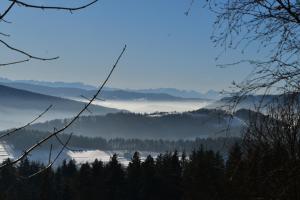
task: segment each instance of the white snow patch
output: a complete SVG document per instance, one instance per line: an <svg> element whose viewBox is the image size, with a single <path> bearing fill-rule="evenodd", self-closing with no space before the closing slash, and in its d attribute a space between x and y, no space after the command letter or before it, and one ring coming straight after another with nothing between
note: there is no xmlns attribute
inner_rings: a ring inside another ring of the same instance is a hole
<svg viewBox="0 0 300 200"><path fill-rule="evenodd" d="M88 162L90 163L96 160L100 160L104 162L108 162L109 161L112 154L108 153L104 151L98 150L89 150L85 151L67 151L67 154L70 158L75 160L78 164L82 164Z"/></svg>
<svg viewBox="0 0 300 200"><path fill-rule="evenodd" d="M0 163L1 163L9 158L9 159L13 159L14 158L13 153L13 151L10 145L8 145L5 141L1 141L0 144Z"/></svg>
<svg viewBox="0 0 300 200"><path fill-rule="evenodd" d="M113 154L117 154L118 160L122 165L127 166L129 163L134 152L129 152L124 150L116 151L89 150L74 151L64 150L63 152L54 164L55 167L61 165L63 160L67 160L67 161L72 159L76 161L76 163L80 165L86 163L93 163L96 159L105 163L109 162ZM23 152L15 149L7 143L2 141L0 144L0 164L4 161L9 158L14 159L20 156ZM38 161L47 165L49 161L49 150L37 150L32 152L28 158L33 161ZM150 155L154 158L156 158L158 154L157 152L138 151L140 154L141 160L145 160L148 155ZM59 152L59 149L53 149L52 152L52 161Z"/></svg>

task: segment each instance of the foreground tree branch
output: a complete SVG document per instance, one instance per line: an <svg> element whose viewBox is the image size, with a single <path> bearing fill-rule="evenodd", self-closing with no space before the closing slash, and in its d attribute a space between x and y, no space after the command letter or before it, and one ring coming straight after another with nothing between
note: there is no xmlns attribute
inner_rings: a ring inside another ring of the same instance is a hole
<svg viewBox="0 0 300 200"><path fill-rule="evenodd" d="M26 62L30 61L28 60L30 59L26 59L22 60L16 61L5 63L0 63L0 67L2 67L10 65L18 64Z"/></svg>
<svg viewBox="0 0 300 200"><path fill-rule="evenodd" d="M261 0L257 1L247 0L231 0L227 1L215 0L210 0L208 4L210 9L217 15L212 40L216 45L224 47L224 52L228 49L239 49L244 53L247 48L252 45L256 47L258 52L265 55L265 59L260 60L254 59L247 61L233 63L233 65L248 64L254 67L253 71L243 83L236 83L237 89L240 94L246 94L266 90L277 90L280 92L288 92L299 91L300 87L299 81L300 77L299 73L300 69L299 54L300 56L300 5L299 1L284 0Z"/></svg>
<svg viewBox="0 0 300 200"><path fill-rule="evenodd" d="M31 152L56 135L63 132L69 128L88 108L95 100L100 94L103 88L106 84L110 78L112 74L120 60L126 50L127 46L125 45L122 51L118 57L116 61L110 71L106 78L94 95L90 101L85 105L83 109L79 111L77 115L73 117L73 119L69 122L62 128L57 130L50 134L46 137L42 139L35 144L30 147L24 151L24 153L16 159L8 163L8 162L1 165L0 168L0 169L7 166L16 164L17 163L27 157Z"/></svg>
<svg viewBox="0 0 300 200"><path fill-rule="evenodd" d="M80 6L75 7L61 6L47 6L31 4L23 1L14 0L10 0L10 4L1 12L0 10L0 22L11 23L4 19L11 11L15 5L18 5L22 7L29 8L44 10L64 10L72 12L87 8L88 7L96 3L99 0L94 0L90 2ZM0 64L0 66L5 66L23 63L27 62L31 59L39 60L44 61L48 61L55 60L59 58L58 56L54 57L46 58L33 55L25 51L10 45L5 41L1 39L0 38L0 43L1 43L7 48L17 53L19 53L24 55L29 58L17 61L13 61L5 63ZM0 35L8 37L9 35L2 32L1 31Z"/></svg>
<svg viewBox="0 0 300 200"><path fill-rule="evenodd" d="M28 127L31 125L47 113L52 107L52 105L51 105L47 108L35 118L34 119L23 126L16 128L1 135L0 134L0 139L4 138L5 137L9 136L15 133Z"/></svg>
<svg viewBox="0 0 300 200"><path fill-rule="evenodd" d="M87 4L77 7L71 7L55 6L48 6L38 5L30 4L22 1L14 0L10 0L12 1L16 3L17 3L17 5L29 8L39 9L46 10L66 10L71 12L74 11L80 10L88 7L92 5L98 1L99 0L95 0Z"/></svg>
<svg viewBox="0 0 300 200"><path fill-rule="evenodd" d="M59 58L58 56L49 58L45 58L34 56L24 51L11 46L12 45L10 45L2 40L0 40L0 44L1 43L9 49L24 55L28 57L30 59L34 59L43 61L47 61L54 60ZM17 63L16 61L15 64ZM19 62L20 64L20 61Z"/></svg>
<svg viewBox="0 0 300 200"><path fill-rule="evenodd" d="M28 179L38 175L46 171L52 167L54 163L55 163L62 153L67 147L67 146L70 141L73 134L71 133L67 139L65 143L63 143L62 147L58 153L57 154L55 158L51 161L51 153L52 147L49 153L49 161L48 165L44 168L43 168L35 173L32 174L26 177L21 177L24 178Z"/></svg>

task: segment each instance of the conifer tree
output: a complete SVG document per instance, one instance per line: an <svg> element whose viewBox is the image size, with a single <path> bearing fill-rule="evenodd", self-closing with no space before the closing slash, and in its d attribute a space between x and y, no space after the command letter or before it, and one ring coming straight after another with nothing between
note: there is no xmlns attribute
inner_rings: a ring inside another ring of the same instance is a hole
<svg viewBox="0 0 300 200"><path fill-rule="evenodd" d="M80 199L91 199L92 197L92 188L95 183L94 182L92 176L92 170L89 163L84 163L86 164L82 164L79 171L79 193Z"/></svg>
<svg viewBox="0 0 300 200"><path fill-rule="evenodd" d="M141 181L142 179L141 188L141 199L150 200L158 199L160 194L158 192L158 181L156 177L155 170L155 162L151 155L149 155L141 165Z"/></svg>
<svg viewBox="0 0 300 200"><path fill-rule="evenodd" d="M135 200L142 199L140 198L141 194L141 163L140 156L138 152L135 152L130 163L129 164L127 168L127 189L128 199Z"/></svg>
<svg viewBox="0 0 300 200"><path fill-rule="evenodd" d="M105 181L104 186L105 184L105 190L104 194L103 199L109 199L116 200L124 198L123 190L124 186L125 173L121 164L119 163L118 158L116 154L114 154L111 158L111 159L107 164L104 169L105 169Z"/></svg>

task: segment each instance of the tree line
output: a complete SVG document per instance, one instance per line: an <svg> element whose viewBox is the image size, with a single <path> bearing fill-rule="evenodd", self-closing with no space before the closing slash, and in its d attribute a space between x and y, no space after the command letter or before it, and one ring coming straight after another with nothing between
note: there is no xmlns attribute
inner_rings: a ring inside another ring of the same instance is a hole
<svg viewBox="0 0 300 200"><path fill-rule="evenodd" d="M274 172L272 176L265 177L275 166L283 165L284 155L270 154L267 158L257 150L244 152L242 148L236 143L230 150L227 158L222 157L219 153L202 148L192 151L188 156L184 153L180 154L176 151L161 154L154 158L149 155L145 160L141 160L138 152L134 153L131 161L127 167L119 163L116 153L107 164L97 160L92 163L77 165L74 160L64 161L61 166L54 169L50 168L35 176L28 178L31 174L44 168L42 164L24 159L18 166L8 166L0 170L0 199L21 199L25 200L60 199L68 200L85 199L125 199L136 200L140 199L147 200L155 199L160 200L203 199L207 200L222 199L226 200L255 199L284 199L299 199L300 184L298 177L286 177L283 171ZM284 184L284 190L280 186ZM260 154L265 157L261 159Z"/></svg>
<svg viewBox="0 0 300 200"><path fill-rule="evenodd" d="M131 139L119 138L107 139L100 137L89 137L73 135L71 140L69 142L67 146L74 150L98 149L105 150L124 150L133 152L136 151L143 151L162 152L178 150L180 152L190 152L195 149L198 149L202 146L208 150L218 151L223 154L227 154L228 148L237 142L241 143L241 138L235 137L227 137L205 138L200 138L180 140L147 139ZM21 151L27 148L34 143L47 135L47 133L35 130L25 129L24 130L20 130L18 134L11 135L10 137L3 138L2 142L4 141L11 145L16 149ZM37 149L48 150L51 144L55 148L61 148L61 144L56 138L52 138L39 147ZM63 143L70 137L66 134L62 134L58 136Z"/></svg>

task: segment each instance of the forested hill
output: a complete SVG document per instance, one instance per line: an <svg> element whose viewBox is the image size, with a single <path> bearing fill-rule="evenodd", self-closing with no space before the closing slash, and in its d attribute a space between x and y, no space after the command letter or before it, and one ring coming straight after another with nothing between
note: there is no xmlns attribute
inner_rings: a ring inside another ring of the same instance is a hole
<svg viewBox="0 0 300 200"><path fill-rule="evenodd" d="M233 136L239 135L241 130L244 126L244 122L242 118L236 116L232 119L226 112L218 110L201 109L197 111L182 113L174 113L170 114L160 113L150 115L142 114L127 113L119 112L121 113L108 114L104 116L82 116L69 130L70 132L74 132L74 134L92 137L101 137L109 139L118 137L125 138L152 139L193 139L199 137L206 137L211 136L216 137L223 136L226 134L230 134ZM29 128L42 131L51 131L55 127L60 128L69 120L65 119L66 120L54 120L43 123L34 124ZM231 128L229 133L224 131L230 122ZM240 112L248 113L246 110Z"/></svg>
<svg viewBox="0 0 300 200"><path fill-rule="evenodd" d="M92 137L94 138L73 135L70 141L66 150L94 150L98 149L104 151L114 151L118 150L132 152L136 151L159 152L173 151L177 150L181 152L190 152L203 146L205 149L223 153L227 153L228 147L232 146L235 142L239 142L240 138L231 137L209 138L197 138L193 140L160 140L150 139L146 140L136 139L126 139L122 138L106 139L99 137ZM35 143L48 135L49 133L33 130L23 130L2 139L0 141L5 141L7 144L12 145L14 150L19 151L23 151L28 148ZM60 149L62 144L54 137L44 144L39 147L38 150L49 150L50 145L52 145L54 149ZM68 140L69 135L65 134L59 134L58 137L63 142ZM0 133L2 134L6 132L5 131Z"/></svg>

